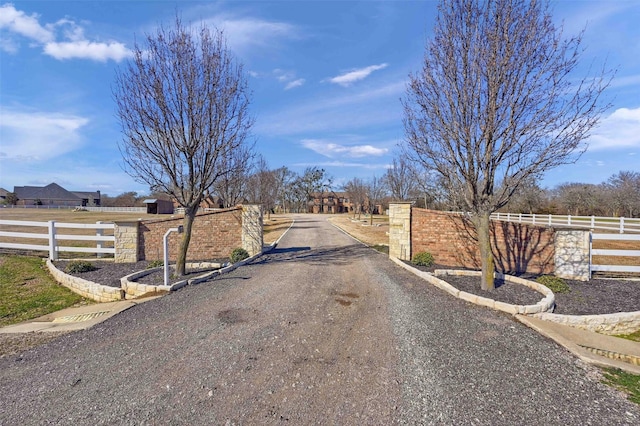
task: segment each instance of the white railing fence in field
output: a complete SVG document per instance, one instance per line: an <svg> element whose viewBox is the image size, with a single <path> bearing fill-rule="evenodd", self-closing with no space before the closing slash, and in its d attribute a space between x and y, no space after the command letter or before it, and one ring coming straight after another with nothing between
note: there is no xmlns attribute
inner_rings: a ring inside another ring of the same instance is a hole
<svg viewBox="0 0 640 426"><path fill-rule="evenodd" d="M640 247L640 234L601 234L591 233L590 246L590 273L597 272L613 272L636 273L640 273L640 250L626 249L593 249L593 240L620 241L634 241L638 242ZM593 256L631 257L637 257L638 261L633 265L610 265L595 263L594 265Z"/></svg>
<svg viewBox="0 0 640 426"><path fill-rule="evenodd" d="M583 228L612 231L622 233L640 233L640 218L581 216L561 215L537 214L502 213L496 212L491 215L491 219L512 222L525 223L543 226L556 227L564 227Z"/></svg>
<svg viewBox="0 0 640 426"><path fill-rule="evenodd" d="M78 206L77 209L85 210L91 212L101 212L122 213L138 213L147 214L147 207L98 207Z"/></svg>
<svg viewBox="0 0 640 426"><path fill-rule="evenodd" d="M94 224L70 223L61 223L54 221L41 222L33 221L0 220L0 248L29 250L48 251L50 260L57 260L59 252L88 253L93 253L100 257L104 254L115 254L115 237L112 232L116 226L112 223L104 223L98 222ZM84 247L64 246L60 245L59 241L96 241L96 247ZM7 238L15 239L46 240L47 244L35 244L19 243L2 241ZM95 234L63 234L58 231L61 229L72 229L95 230ZM24 227L29 228L25 232L5 231L1 227ZM32 228L46 228L41 232L33 232ZM110 235L105 235L105 231L109 231Z"/></svg>

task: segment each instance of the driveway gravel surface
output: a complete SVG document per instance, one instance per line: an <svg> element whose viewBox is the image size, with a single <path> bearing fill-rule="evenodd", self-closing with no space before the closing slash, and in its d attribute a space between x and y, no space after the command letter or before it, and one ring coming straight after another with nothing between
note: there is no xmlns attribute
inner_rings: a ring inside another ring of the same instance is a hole
<svg viewBox="0 0 640 426"><path fill-rule="evenodd" d="M71 333L18 355L0 358L0 424L7 424L281 424L440 424L481 425L544 424L548 425L639 424L640 409L616 391L600 383L598 370L580 363L565 350L503 314L454 299L389 261L386 256L362 245L330 225L323 216L298 216L294 225L274 251L233 272L134 307L90 329Z"/></svg>

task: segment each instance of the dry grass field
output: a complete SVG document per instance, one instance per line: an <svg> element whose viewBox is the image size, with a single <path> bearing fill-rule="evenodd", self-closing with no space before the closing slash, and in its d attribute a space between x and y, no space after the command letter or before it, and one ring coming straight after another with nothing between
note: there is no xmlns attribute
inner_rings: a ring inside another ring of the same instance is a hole
<svg viewBox="0 0 640 426"><path fill-rule="evenodd" d="M267 245L271 244L278 240L288 229L293 221L290 215L279 215L271 214L268 219L266 215L263 220L264 238L264 243Z"/></svg>
<svg viewBox="0 0 640 426"><path fill-rule="evenodd" d="M388 245L389 241L388 233L389 227L388 216L374 216L373 221L373 225L370 224L370 218L362 216L359 221L351 215L338 215L330 217L329 221L364 243L370 246L375 246Z"/></svg>
<svg viewBox="0 0 640 426"><path fill-rule="evenodd" d="M68 209L0 208L0 220L12 220L42 222L55 221L61 223L70 223L93 224L97 222L110 223L117 221L126 221L142 219L161 219L167 215L151 215L144 213L114 213L79 211ZM46 227L15 226L11 225L0 225L0 231L25 233L44 234L48 232ZM0 236L0 241L10 243L48 245L47 240L40 238L36 239ZM71 235L95 235L97 230L68 228L60 228L56 233ZM59 240L61 246L78 247L89 247L97 245L95 241ZM108 236L113 235L113 230L104 230L103 235ZM103 247L113 247L113 243L103 243ZM61 257L74 257L66 253L61 253Z"/></svg>

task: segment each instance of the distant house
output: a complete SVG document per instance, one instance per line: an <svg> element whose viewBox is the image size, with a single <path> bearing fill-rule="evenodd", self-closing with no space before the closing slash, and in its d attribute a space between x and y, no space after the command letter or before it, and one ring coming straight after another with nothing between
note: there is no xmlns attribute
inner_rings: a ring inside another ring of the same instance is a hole
<svg viewBox="0 0 640 426"><path fill-rule="evenodd" d="M6 201L7 197L7 196L9 193L10 192L5 189L0 187L0 202L5 201Z"/></svg>
<svg viewBox="0 0 640 426"><path fill-rule="evenodd" d="M310 195L308 202L308 213L328 213L332 214L341 213L355 213L359 211L367 211L369 207L369 198L365 199L363 205L357 205L349 199L349 194L346 192L340 192L331 191L327 192L317 192ZM382 214L383 210L382 204L376 204L373 210L373 214Z"/></svg>
<svg viewBox="0 0 640 426"><path fill-rule="evenodd" d="M311 195L308 201L308 213L345 213L353 211L354 206L350 201L346 192L340 192L330 191L328 192L318 192L311 194Z"/></svg>
<svg viewBox="0 0 640 426"><path fill-rule="evenodd" d="M43 187L29 186L18 186L14 187L14 193L17 199L17 206L41 205L46 206L65 206L69 207L82 206L100 206L101 200L100 191L92 192L74 192L66 190L55 182Z"/></svg>

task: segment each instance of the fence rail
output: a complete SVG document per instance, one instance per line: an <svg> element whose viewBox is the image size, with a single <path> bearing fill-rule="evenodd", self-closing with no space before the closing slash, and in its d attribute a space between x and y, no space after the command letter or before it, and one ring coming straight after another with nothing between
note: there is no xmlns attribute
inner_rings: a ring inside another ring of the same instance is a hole
<svg viewBox="0 0 640 426"><path fill-rule="evenodd" d="M613 272L636 273L640 273L640 250L628 249L593 249L593 240L616 241L634 241L640 243L640 234L601 234L591 233L590 250L590 272ZM594 264L593 256L631 257L638 257L638 262L634 265L618 265Z"/></svg>
<svg viewBox="0 0 640 426"><path fill-rule="evenodd" d="M640 233L640 218L608 217L584 216L558 215L530 214L508 213L500 213L496 212L491 215L491 219L512 222L525 223L543 226L556 227L562 227L583 228L612 231L622 233Z"/></svg>
<svg viewBox="0 0 640 426"><path fill-rule="evenodd" d="M115 235L104 235L107 230L112 234L116 226L112 223L102 223L98 222L94 224L70 223L65 223L53 221L42 222L32 221L0 220L0 227L46 228L46 233L30 231L20 232L0 230L0 248L29 250L48 251L50 260L57 260L59 252L93 253L100 257L104 254L115 254ZM77 247L60 245L60 241L96 241L96 247ZM59 229L95 230L95 235L81 234L66 234L58 233ZM39 244L19 243L6 241L7 238L16 239L47 240L47 244ZM112 247L106 247L104 243L108 244Z"/></svg>
<svg viewBox="0 0 640 426"><path fill-rule="evenodd" d="M101 212L124 213L140 213L147 214L147 207L99 207L79 206L76 208L92 212Z"/></svg>

